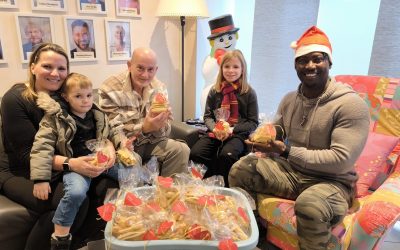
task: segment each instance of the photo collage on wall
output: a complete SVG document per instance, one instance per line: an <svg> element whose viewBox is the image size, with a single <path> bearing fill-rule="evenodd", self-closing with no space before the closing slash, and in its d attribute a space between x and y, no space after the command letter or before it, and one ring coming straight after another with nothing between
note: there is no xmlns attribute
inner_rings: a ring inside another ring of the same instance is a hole
<svg viewBox="0 0 400 250"><path fill-rule="evenodd" d="M53 16L68 12L68 8L74 1L60 0L31 0L31 5L32 13L19 13L15 14L16 27L18 38L18 45L20 58L22 63L28 63L30 55L34 50L36 45L45 42L55 42L55 30L59 30L60 27L54 27ZM66 39L66 48L71 61L93 61L97 60L96 49L96 37L99 39L95 31L95 23L101 21L98 17L107 14L107 10L112 1L107 0L76 0L77 14L80 16L63 16L64 26L63 27ZM105 40L107 55L107 60L112 61L125 60L129 59L132 51L132 40L131 33L132 26L130 19L112 19L104 17ZM116 17L140 17L140 0L114 0L116 13ZM0 0L0 13L3 9L7 10L18 9L18 0ZM0 63L6 63L5 53L4 48L13 48L13 46L5 46L4 41L4 33L0 27ZM55 11L54 15L48 14ZM39 13L44 11L46 14ZM86 13L91 15L84 16ZM94 18L92 14L97 15Z"/></svg>

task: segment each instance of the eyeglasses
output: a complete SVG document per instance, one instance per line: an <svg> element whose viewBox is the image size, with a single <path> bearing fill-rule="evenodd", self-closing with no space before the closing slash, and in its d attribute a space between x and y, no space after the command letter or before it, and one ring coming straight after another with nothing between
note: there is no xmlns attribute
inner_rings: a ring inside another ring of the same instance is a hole
<svg viewBox="0 0 400 250"><path fill-rule="evenodd" d="M310 57L302 56L296 59L295 62L297 64L301 66L306 66L310 61L314 64L319 64L325 61L327 57L327 55L323 54L319 54L321 55L313 55Z"/></svg>

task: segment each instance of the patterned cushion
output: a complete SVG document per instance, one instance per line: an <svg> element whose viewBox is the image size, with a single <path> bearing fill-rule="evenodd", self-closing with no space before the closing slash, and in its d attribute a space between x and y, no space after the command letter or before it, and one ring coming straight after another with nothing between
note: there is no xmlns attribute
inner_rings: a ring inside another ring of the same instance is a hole
<svg viewBox="0 0 400 250"><path fill-rule="evenodd" d="M388 157L399 141L398 137L389 136L370 132L366 145L355 165L355 169L359 176L359 180L357 182L357 192L356 197L362 197L370 194L369 190L373 183L383 182L393 167L395 162L391 162L390 158Z"/></svg>
<svg viewBox="0 0 400 250"><path fill-rule="evenodd" d="M378 133L400 137L400 124L399 120L400 114L400 79L379 77L377 76L348 76L344 75L335 77L336 81L347 83L365 100L369 107L371 118L371 123L370 130Z"/></svg>

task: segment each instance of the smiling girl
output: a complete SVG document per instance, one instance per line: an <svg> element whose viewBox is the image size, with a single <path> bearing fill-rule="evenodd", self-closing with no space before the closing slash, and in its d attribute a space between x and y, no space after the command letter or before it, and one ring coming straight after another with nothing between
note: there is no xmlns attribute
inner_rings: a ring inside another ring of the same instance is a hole
<svg viewBox="0 0 400 250"><path fill-rule="evenodd" d="M207 98L204 116L204 120L209 132L209 136L205 136L199 139L191 149L190 158L195 162L204 164L208 167L205 177L216 175L222 175L224 178L225 186L229 186L228 181L228 175L231 167L244 153L246 148L244 141L254 129L255 130L258 124L258 106L256 94L247 81L247 65L241 50L233 50L226 53L223 58L220 67L216 83L210 91ZM229 124L232 132L222 132L216 129L217 118L214 111L220 108L229 110L230 115L227 121Z"/></svg>

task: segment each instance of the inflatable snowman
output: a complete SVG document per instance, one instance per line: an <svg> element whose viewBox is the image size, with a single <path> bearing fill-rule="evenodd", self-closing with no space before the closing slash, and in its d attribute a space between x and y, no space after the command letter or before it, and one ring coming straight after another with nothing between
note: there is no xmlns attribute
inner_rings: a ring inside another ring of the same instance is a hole
<svg viewBox="0 0 400 250"><path fill-rule="evenodd" d="M223 57L226 51L233 50L235 49L236 44L238 37L238 32L239 28L235 28L232 17L229 13L228 15L223 15L209 20L209 24L211 32L211 35L207 37L209 41L211 47L211 51L204 61L203 66L202 72L205 83L202 93L201 100L201 104L202 114L204 114L205 104L206 104L207 96L212 86L215 84L219 69L220 64Z"/></svg>

